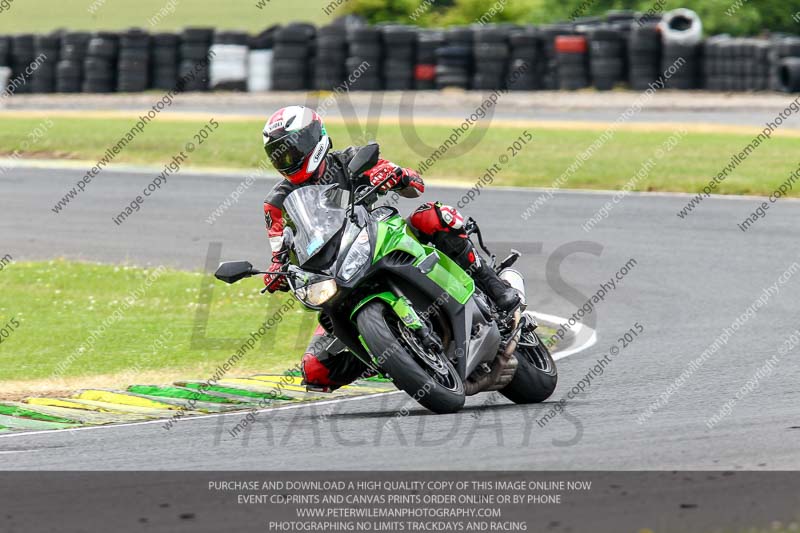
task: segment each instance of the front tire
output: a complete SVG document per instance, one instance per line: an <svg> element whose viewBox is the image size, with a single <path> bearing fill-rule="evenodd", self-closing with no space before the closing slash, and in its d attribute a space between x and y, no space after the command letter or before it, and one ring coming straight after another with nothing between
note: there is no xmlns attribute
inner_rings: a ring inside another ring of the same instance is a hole
<svg viewBox="0 0 800 533"><path fill-rule="evenodd" d="M442 414L458 412L465 404L465 395L463 382L451 362L442 353L434 354L424 348L409 328L381 301L376 300L367 304L357 315L358 328L373 357L379 359L381 370L389 375L395 385L408 394L420 404L435 413Z"/></svg>
<svg viewBox="0 0 800 533"><path fill-rule="evenodd" d="M499 392L516 404L524 404L539 403L548 399L555 390L558 379L557 368L548 349L536 334L535 330L523 331L520 341L524 344L520 344L514 354L518 362L517 370L511 382Z"/></svg>

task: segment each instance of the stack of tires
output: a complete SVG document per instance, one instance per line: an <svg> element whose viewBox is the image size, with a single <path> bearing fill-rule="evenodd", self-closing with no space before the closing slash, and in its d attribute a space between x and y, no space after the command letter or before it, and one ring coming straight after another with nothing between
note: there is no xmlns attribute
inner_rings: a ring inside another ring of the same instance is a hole
<svg viewBox="0 0 800 533"><path fill-rule="evenodd" d="M273 90L280 91L304 90L310 87L311 66L313 62L315 44L314 40L316 31L314 27L308 24L292 23L279 29L275 35L275 45L273 50L272 83Z"/></svg>
<svg viewBox="0 0 800 533"><path fill-rule="evenodd" d="M11 58L11 39L4 35L0 35L0 67L9 67Z"/></svg>
<svg viewBox="0 0 800 533"><path fill-rule="evenodd" d="M565 35L575 35L574 27L570 24L553 24L540 27L540 39L542 55L539 62L540 72L541 88L548 90L555 90L559 89L559 59L556 50L555 40L558 36Z"/></svg>
<svg viewBox="0 0 800 533"><path fill-rule="evenodd" d="M60 50L60 37L57 33L47 35L37 35L34 41L34 53L37 59L38 65L31 78L32 91L36 93L51 93L55 91L56 87L56 71Z"/></svg>
<svg viewBox="0 0 800 533"><path fill-rule="evenodd" d="M340 86L347 77L346 64L348 53L347 30L344 25L328 25L318 29L317 33L313 83L312 87L317 90L332 90Z"/></svg>
<svg viewBox="0 0 800 533"><path fill-rule="evenodd" d="M512 90L525 91L540 89L539 81L541 68L540 61L542 54L540 47L540 38L538 30L532 26L511 31L509 36L510 48L509 61L508 88Z"/></svg>
<svg viewBox="0 0 800 533"><path fill-rule="evenodd" d="M10 64L9 61L11 45L11 41L9 37L5 36L0 36L0 67L9 67Z"/></svg>
<svg viewBox="0 0 800 533"><path fill-rule="evenodd" d="M589 76L588 45L587 38L583 35L561 35L555 38L555 46L558 62L558 72L559 88L563 90L576 90L588 87L590 83Z"/></svg>
<svg viewBox="0 0 800 533"><path fill-rule="evenodd" d="M664 88L686 90L693 89L699 86L698 74L701 60L701 46L697 44L685 44L670 42L666 42L663 47L661 68L664 73Z"/></svg>
<svg viewBox="0 0 800 533"><path fill-rule="evenodd" d="M616 84L625 80L625 62L626 46L623 32L609 25L600 25L589 31L590 64L591 76L594 87L601 91L611 90Z"/></svg>
<svg viewBox="0 0 800 533"><path fill-rule="evenodd" d="M751 78L751 84L752 90L764 91L770 89L770 79L772 72L770 62L771 44L769 41L758 39L751 39L752 44L751 49L750 65L747 69Z"/></svg>
<svg viewBox="0 0 800 533"><path fill-rule="evenodd" d="M399 25L389 25L382 28L385 55L383 67L384 81L384 89L390 91L401 91L412 90L415 85L415 76L417 31L414 27Z"/></svg>
<svg viewBox="0 0 800 533"><path fill-rule="evenodd" d="M726 91L728 84L728 73L731 68L727 58L728 54L728 50L727 42L731 39L726 35L712 37L706 40L704 44L703 57L703 65L702 86L708 90L717 91Z"/></svg>
<svg viewBox="0 0 800 533"><path fill-rule="evenodd" d="M607 25L618 32L623 42L624 52L622 59L623 63L623 72L620 81L627 82L629 69L629 45L633 28L638 25L636 21L636 14L625 10L619 10L607 15ZM658 64L659 60L657 57L656 61Z"/></svg>
<svg viewBox="0 0 800 533"><path fill-rule="evenodd" d="M0 67L8 65L17 93L144 91L148 88L200 91L209 89L261 91L272 90L335 90L346 82L351 90L429 90L451 87L480 90L582 89L592 84L602 92L627 79L634 90L646 90L662 76L667 89L691 89L701 87L721 91L754 91L768 89L791 92L800 91L800 37L777 35L771 40L717 36L702 42L702 23L695 12L681 8L662 15L637 15L630 11L609 11L605 17L583 17L564 23L543 26L481 25L435 30L393 24L368 26L358 17L343 18L319 31L310 24L296 23L284 27L274 26L255 36L229 31L217 34L210 28L188 28L180 34L129 30L120 34L101 32L90 35L78 32L34 36L30 33L0 38Z"/></svg>
<svg viewBox="0 0 800 533"><path fill-rule="evenodd" d="M93 35L89 42L86 57L84 61L84 73L82 91L86 93L109 93L114 91L115 87L117 60L119 42L117 34L106 32L98 32Z"/></svg>
<svg viewBox="0 0 800 533"><path fill-rule="evenodd" d="M0 95L4 94L8 89L9 84L11 77L12 72L10 67L4 65L0 65Z"/></svg>
<svg viewBox="0 0 800 533"><path fill-rule="evenodd" d="M33 92L33 88L26 70L28 71L35 59L34 35L30 34L20 34L12 37L11 58L12 77L18 79L25 81L15 88L15 94L29 93Z"/></svg>
<svg viewBox="0 0 800 533"><path fill-rule="evenodd" d="M637 21L632 25L628 41L628 80L632 89L641 91L646 89L661 76L662 39L656 24Z"/></svg>
<svg viewBox="0 0 800 533"><path fill-rule="evenodd" d="M4 93L7 89L12 73L10 66L10 54L11 42L9 38L5 36L0 36L0 94Z"/></svg>
<svg viewBox="0 0 800 533"><path fill-rule="evenodd" d="M502 28L490 26L484 26L474 31L473 55L475 59L472 83L472 88L476 90L495 90L505 88L507 69L509 65L510 49L508 38L508 32Z"/></svg>
<svg viewBox="0 0 800 533"><path fill-rule="evenodd" d="M664 74L666 88L687 90L695 88L699 85L698 74L700 70L701 54L702 24L699 17L695 12L688 9L681 8L669 12L665 14L658 26L663 42L661 70Z"/></svg>
<svg viewBox="0 0 800 533"><path fill-rule="evenodd" d="M90 35L83 32L72 32L63 34L61 38L60 49L60 59L56 67L56 91L60 93L76 93L81 92L82 87L83 69L83 64L86 57Z"/></svg>
<svg viewBox="0 0 800 533"><path fill-rule="evenodd" d="M453 27L445 31L445 45L437 50L436 85L439 89L451 87L467 90L470 86L470 80L473 57L472 53L473 39L473 32L471 28Z"/></svg>
<svg viewBox="0 0 800 533"><path fill-rule="evenodd" d="M800 92L800 57L787 57L782 59L779 65L778 74L779 87L781 91L791 93Z"/></svg>
<svg viewBox="0 0 800 533"><path fill-rule="evenodd" d="M140 92L146 90L149 86L150 35L145 32L133 29L121 34L120 38L119 55L117 66L117 92Z"/></svg>
<svg viewBox="0 0 800 533"><path fill-rule="evenodd" d="M180 38L177 34L171 33L155 33L151 39L152 43L151 54L151 87L163 90L169 90L175 87L178 79L179 51Z"/></svg>
<svg viewBox="0 0 800 533"><path fill-rule="evenodd" d="M271 90L274 38L279 26L272 26L259 34L250 38L249 46L250 50L248 54L248 81L247 83L249 92L262 92Z"/></svg>
<svg viewBox="0 0 800 533"><path fill-rule="evenodd" d="M417 47L416 62L414 74L414 88L417 90L432 90L436 88L436 50L445 44L444 33L440 30L419 30L417 34Z"/></svg>
<svg viewBox="0 0 800 533"><path fill-rule="evenodd" d="M710 90L721 91L741 91L764 90L768 88L770 75L769 60L770 45L768 41L753 39L732 39L726 36L717 36L706 40L703 56L703 73L704 87Z"/></svg>
<svg viewBox="0 0 800 533"><path fill-rule="evenodd" d="M351 90L377 91L382 89L383 55L383 46L382 33L379 28L366 26L350 26L347 30L347 39L349 47L348 57L346 61L346 72L348 76L358 72L358 76L353 75L354 83L350 85Z"/></svg>
<svg viewBox="0 0 800 533"><path fill-rule="evenodd" d="M247 34L243 32L226 31L215 33L214 43L210 49L210 87L215 90L247 91L247 69L249 48L248 44L249 38Z"/></svg>
<svg viewBox="0 0 800 533"><path fill-rule="evenodd" d="M181 34L180 57L177 88L182 91L208 91L209 83L210 60L209 53L215 30L209 28L185 28Z"/></svg>
<svg viewBox="0 0 800 533"><path fill-rule="evenodd" d="M794 92L799 90L793 87L791 73L796 70L796 58L800 58L800 37L780 37L773 42L770 53L771 75L770 87L774 90L785 92Z"/></svg>

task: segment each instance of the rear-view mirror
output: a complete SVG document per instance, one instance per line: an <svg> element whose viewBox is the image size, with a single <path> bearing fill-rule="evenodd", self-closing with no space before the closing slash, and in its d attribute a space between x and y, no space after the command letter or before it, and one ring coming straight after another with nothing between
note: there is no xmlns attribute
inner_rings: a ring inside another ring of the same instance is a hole
<svg viewBox="0 0 800 533"><path fill-rule="evenodd" d="M351 176L359 176L377 164L379 159L379 145L376 143L371 143L359 149L359 150L348 165L348 170Z"/></svg>
<svg viewBox="0 0 800 533"><path fill-rule="evenodd" d="M222 262L215 273L216 278L226 283L231 284L235 283L243 279L257 274L258 272L254 270L253 265L247 261L234 261L230 262Z"/></svg>

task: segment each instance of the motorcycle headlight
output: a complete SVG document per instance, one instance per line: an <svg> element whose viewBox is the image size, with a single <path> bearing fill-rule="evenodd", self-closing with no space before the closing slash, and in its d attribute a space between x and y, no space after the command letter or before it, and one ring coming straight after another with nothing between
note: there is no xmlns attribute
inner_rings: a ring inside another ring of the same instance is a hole
<svg viewBox="0 0 800 533"><path fill-rule="evenodd" d="M365 228L361 230L347 254L338 275L345 281L349 281L369 260L371 251L367 229Z"/></svg>
<svg viewBox="0 0 800 533"><path fill-rule="evenodd" d="M298 298L312 306L319 307L332 298L337 293L338 288L334 280L331 279L299 288L295 292Z"/></svg>

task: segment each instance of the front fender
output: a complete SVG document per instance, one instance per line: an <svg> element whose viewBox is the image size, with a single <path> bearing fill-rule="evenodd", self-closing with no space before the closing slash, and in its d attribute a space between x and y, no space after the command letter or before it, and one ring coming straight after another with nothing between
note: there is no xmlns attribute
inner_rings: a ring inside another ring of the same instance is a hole
<svg viewBox="0 0 800 533"><path fill-rule="evenodd" d="M376 299L379 299L387 303L397 316L402 320L405 325L411 329L418 329L422 327L422 321L410 303L406 298L398 296L388 291L371 295L361 300L355 307L351 313L350 317L353 321L358 312L368 303Z"/></svg>

